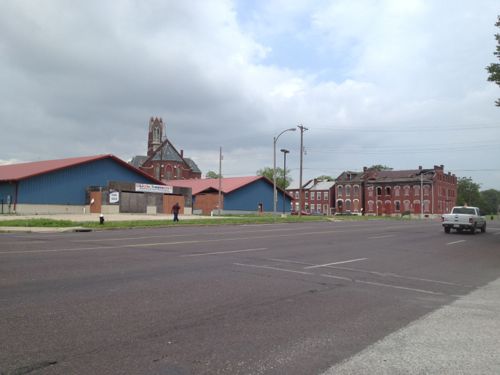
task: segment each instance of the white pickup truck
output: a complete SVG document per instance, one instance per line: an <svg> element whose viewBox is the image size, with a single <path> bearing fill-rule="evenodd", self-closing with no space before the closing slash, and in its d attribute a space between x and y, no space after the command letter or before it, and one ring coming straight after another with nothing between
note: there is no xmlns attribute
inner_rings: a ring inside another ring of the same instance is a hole
<svg viewBox="0 0 500 375"><path fill-rule="evenodd" d="M472 234L475 234L476 230L479 229L484 233L486 230L486 222L485 218L481 214L479 208L475 207L463 206L457 206L452 209L451 214L446 214L442 215L442 225L444 228L445 233L450 233L451 229L454 229L461 233L464 229L471 231Z"/></svg>

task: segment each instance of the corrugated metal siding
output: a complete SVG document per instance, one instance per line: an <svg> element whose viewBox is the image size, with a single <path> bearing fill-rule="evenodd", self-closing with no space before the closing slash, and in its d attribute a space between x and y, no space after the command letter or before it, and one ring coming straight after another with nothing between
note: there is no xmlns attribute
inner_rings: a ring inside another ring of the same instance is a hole
<svg viewBox="0 0 500 375"><path fill-rule="evenodd" d="M272 212L273 208L273 186L263 180L258 180L224 196L224 210L234 210L257 211L259 203L263 203L264 212ZM282 192L278 191L277 211L281 213L283 199ZM286 212L290 212L290 199L287 195L285 208Z"/></svg>
<svg viewBox="0 0 500 375"><path fill-rule="evenodd" d="M7 197L10 196L12 200L13 201L15 193L15 183L0 182L0 201L3 199L5 205L7 201Z"/></svg>
<svg viewBox="0 0 500 375"><path fill-rule="evenodd" d="M126 181L133 182L152 183L147 178L130 170L120 165L111 159L103 159L76 166L19 181L18 199L18 203L35 204L57 204L80 205L85 204L86 188L90 186L106 186L109 181Z"/></svg>

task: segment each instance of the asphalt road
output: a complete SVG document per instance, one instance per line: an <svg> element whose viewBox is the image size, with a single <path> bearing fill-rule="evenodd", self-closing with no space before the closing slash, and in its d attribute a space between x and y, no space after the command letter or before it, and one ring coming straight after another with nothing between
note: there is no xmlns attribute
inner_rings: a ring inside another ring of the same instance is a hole
<svg viewBox="0 0 500 375"><path fill-rule="evenodd" d="M383 374L412 373L416 359L421 363L439 357L445 364L447 357L463 349L458 338L450 339L453 344L424 353L409 344L415 339L422 340L437 336L442 339L466 326L471 328L481 315L483 325L465 332L477 338L483 348L474 348L490 355L462 373L500 374L500 360L497 353L498 333L487 332L500 322L499 304L479 307L500 289L500 223L490 223L486 234L444 234L438 222L394 221L332 222L267 225L210 226L53 234L0 234L0 374L7 374L298 374L349 374L376 373L373 366L381 366L390 358L390 370L377 372ZM452 308L458 320L448 318L447 311ZM448 323L444 332L436 333L443 321ZM472 303L480 312L470 315Z"/></svg>

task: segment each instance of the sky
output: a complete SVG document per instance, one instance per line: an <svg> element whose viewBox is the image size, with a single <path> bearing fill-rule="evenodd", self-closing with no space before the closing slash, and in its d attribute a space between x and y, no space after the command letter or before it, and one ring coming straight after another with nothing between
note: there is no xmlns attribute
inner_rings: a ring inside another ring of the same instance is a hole
<svg viewBox="0 0 500 375"><path fill-rule="evenodd" d="M89 0L76 2L63 0L1 0L0 11L0 164L112 153L128 162L135 155L146 155L149 117L163 117L168 139L204 172L219 170L219 147L223 152L222 173L225 177L256 175L257 170L273 166L273 139L284 130L303 125L303 181L323 175L335 177L345 170L359 171L365 166L379 164L398 169L432 168L436 164L459 177L470 177L484 189L500 189L500 108L493 103L500 97L500 87L487 80L486 66L500 61L493 55L496 45L494 34L500 32L494 25L500 12L498 0L303 0L209 0ZM288 149L287 163L294 185L300 181L300 131L282 133L276 143L278 168L283 166L282 148Z"/></svg>

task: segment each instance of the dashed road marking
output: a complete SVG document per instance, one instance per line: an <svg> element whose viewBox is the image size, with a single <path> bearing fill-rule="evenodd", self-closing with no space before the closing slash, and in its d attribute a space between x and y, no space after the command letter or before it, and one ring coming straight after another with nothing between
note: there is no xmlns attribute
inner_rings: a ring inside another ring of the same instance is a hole
<svg viewBox="0 0 500 375"><path fill-rule="evenodd" d="M459 241L455 241L447 243L446 245L451 245L459 243L466 242L466 240L457 240Z"/></svg>
<svg viewBox="0 0 500 375"><path fill-rule="evenodd" d="M379 239L386 238L395 237L395 235L382 235L378 236L373 236L367 238L369 239Z"/></svg>
<svg viewBox="0 0 500 375"><path fill-rule="evenodd" d="M315 265L304 267L304 269L310 269L324 267L329 267L327 266L342 264L356 262L366 260L369 258L357 258L359 259L354 259L343 261L335 262L326 264L316 265Z"/></svg>
<svg viewBox="0 0 500 375"><path fill-rule="evenodd" d="M195 257L211 255L218 255L236 253L258 251L268 250L268 248L255 248L253 249L244 249L240 250L224 251L215 252L203 253L197 253L191 254L181 255L181 257Z"/></svg>

